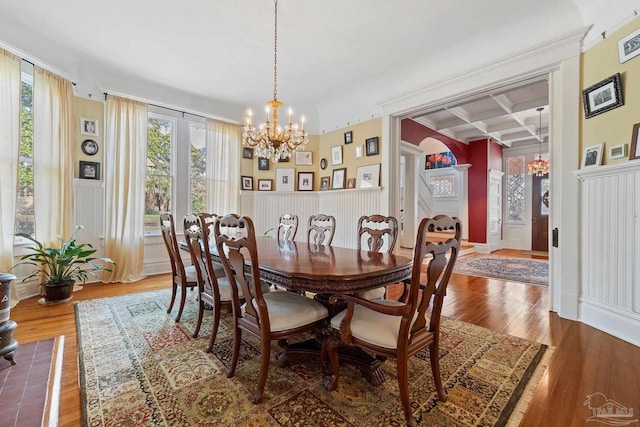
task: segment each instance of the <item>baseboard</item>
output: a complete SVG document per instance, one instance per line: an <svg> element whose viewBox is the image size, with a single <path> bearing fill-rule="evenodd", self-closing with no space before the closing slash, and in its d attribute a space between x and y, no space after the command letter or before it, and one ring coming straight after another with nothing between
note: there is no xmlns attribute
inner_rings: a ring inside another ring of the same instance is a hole
<svg viewBox="0 0 640 427"><path fill-rule="evenodd" d="M47 387L47 393L43 416L42 427L58 427L60 403L63 359L65 336L56 337L54 345L50 371Z"/></svg>
<svg viewBox="0 0 640 427"><path fill-rule="evenodd" d="M472 243L472 244L474 248L475 252L481 253L488 254L492 252L491 248L488 244L480 243Z"/></svg>
<svg viewBox="0 0 640 427"><path fill-rule="evenodd" d="M579 321L635 345L640 347L640 316L632 313L626 313L613 307L607 306L591 301L585 300L581 300L579 304Z"/></svg>

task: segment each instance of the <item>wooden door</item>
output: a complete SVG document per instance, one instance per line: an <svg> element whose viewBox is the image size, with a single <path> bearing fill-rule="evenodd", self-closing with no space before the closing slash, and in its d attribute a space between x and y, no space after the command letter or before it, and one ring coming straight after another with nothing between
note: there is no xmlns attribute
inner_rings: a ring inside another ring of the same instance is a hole
<svg viewBox="0 0 640 427"><path fill-rule="evenodd" d="M550 200L549 193L549 176L547 175L539 176L534 175L532 178L532 250L537 251L548 252L548 248L549 238L548 234L549 222L549 204Z"/></svg>

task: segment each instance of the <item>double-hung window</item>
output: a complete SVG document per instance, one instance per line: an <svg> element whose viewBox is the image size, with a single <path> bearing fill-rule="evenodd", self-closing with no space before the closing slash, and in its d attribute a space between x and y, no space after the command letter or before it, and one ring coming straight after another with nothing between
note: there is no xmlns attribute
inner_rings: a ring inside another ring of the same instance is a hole
<svg viewBox="0 0 640 427"><path fill-rule="evenodd" d="M176 124L174 119L153 114L149 114L148 125L145 194L145 234L155 233L159 231L159 217L161 212L171 212L173 207L174 170L173 165L175 141Z"/></svg>

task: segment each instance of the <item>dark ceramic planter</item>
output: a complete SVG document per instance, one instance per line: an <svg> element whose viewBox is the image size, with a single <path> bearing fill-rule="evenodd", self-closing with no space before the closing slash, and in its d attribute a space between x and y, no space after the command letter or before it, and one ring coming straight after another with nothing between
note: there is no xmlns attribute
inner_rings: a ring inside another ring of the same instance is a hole
<svg viewBox="0 0 640 427"><path fill-rule="evenodd" d="M65 302L71 300L75 282L75 280L67 280L62 284L54 285L49 282L43 283L44 299L46 304L52 304Z"/></svg>

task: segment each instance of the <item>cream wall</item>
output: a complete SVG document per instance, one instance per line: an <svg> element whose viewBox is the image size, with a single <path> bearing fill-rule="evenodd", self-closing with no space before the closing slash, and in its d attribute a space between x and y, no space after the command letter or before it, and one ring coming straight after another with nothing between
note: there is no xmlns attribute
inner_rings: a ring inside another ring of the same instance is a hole
<svg viewBox="0 0 640 427"><path fill-rule="evenodd" d="M101 166L100 169L100 178L102 179L104 171L103 163L104 147L103 140L104 142L104 102L76 96L75 99L75 122L77 125L74 138L75 156L74 177L78 179L79 169L79 161L84 161L99 162ZM82 135L80 131L81 127L81 118L96 120L98 127L98 136L94 136ZM97 153L91 156L83 153L81 149L81 143L87 139L91 139L97 142L99 148Z"/></svg>
<svg viewBox="0 0 640 427"><path fill-rule="evenodd" d="M628 156L620 159L609 159L609 148L616 145L627 144L627 154L630 148L633 125L640 122L640 71L640 55L620 64L618 53L618 41L640 28L640 17L630 23L614 33L607 34L606 38L582 55L581 78L581 90L617 73L621 74L622 89L624 105L585 120L583 108L581 114L581 156L584 148L604 142L605 146L603 158L603 164L621 163L628 161Z"/></svg>

